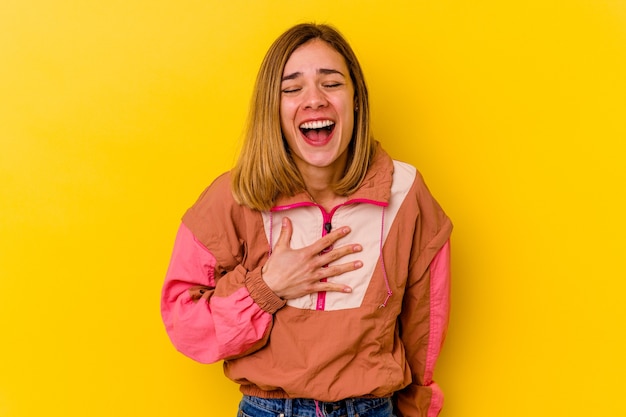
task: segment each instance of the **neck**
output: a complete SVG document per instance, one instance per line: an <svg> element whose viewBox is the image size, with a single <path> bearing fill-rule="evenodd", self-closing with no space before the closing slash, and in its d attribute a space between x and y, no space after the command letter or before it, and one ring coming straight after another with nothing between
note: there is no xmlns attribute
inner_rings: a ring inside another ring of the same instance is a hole
<svg viewBox="0 0 626 417"><path fill-rule="evenodd" d="M333 207L346 201L346 197L336 194L332 185L341 179L344 172L346 161L346 152L331 164L323 167L310 165L311 164L303 163L297 159L295 161L304 181L307 191L314 202L322 206L325 210L330 211Z"/></svg>
<svg viewBox="0 0 626 417"><path fill-rule="evenodd" d="M304 180L306 185L306 189L312 201L323 207L326 211L330 211L334 207L346 201L346 197L337 194L331 185L335 182L335 178L331 178L323 176L312 178L309 176L305 176Z"/></svg>
<svg viewBox="0 0 626 417"><path fill-rule="evenodd" d="M336 180L333 176L327 175L323 175L320 171L316 171L316 175L308 175L302 173L305 181L306 189L312 200L317 204L321 205L326 211L330 211L334 207L346 201L346 197L338 195L331 186Z"/></svg>

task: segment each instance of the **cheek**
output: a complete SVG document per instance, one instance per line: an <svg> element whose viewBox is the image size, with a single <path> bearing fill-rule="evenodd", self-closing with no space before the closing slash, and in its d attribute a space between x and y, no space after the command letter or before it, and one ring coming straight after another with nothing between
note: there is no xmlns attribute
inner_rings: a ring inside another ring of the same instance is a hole
<svg viewBox="0 0 626 417"><path fill-rule="evenodd" d="M283 129L288 128L293 124L294 116L294 111L292 107L287 103L281 102L279 113L281 124Z"/></svg>
<svg viewBox="0 0 626 417"><path fill-rule="evenodd" d="M345 124L351 124L354 119L354 99L349 96L344 97L340 100L334 103L335 108L341 113Z"/></svg>

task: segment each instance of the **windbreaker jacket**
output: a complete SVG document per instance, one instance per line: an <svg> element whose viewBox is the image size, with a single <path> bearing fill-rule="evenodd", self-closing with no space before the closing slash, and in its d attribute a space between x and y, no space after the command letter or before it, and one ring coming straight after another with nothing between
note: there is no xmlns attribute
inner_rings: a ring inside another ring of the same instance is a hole
<svg viewBox="0 0 626 417"><path fill-rule="evenodd" d="M396 411L400 417L436 416L442 407L443 395L431 377L446 333L449 309L449 239L453 225L430 193L416 169L405 163L392 160L379 146L363 184L347 201L328 212L310 200L306 193L280 198L270 212L259 212L237 204L232 197L229 172L216 179L185 214L178 232L162 295L162 316L170 339L179 351L199 362L208 363L224 360L224 373L239 385L244 394L272 398L310 398L322 401L335 401L346 398L394 396ZM261 270L280 234L281 218L290 217L293 225L292 249L308 246L336 227L350 225L352 232L334 244L360 243L364 251L346 256L338 261L362 260L362 268L329 279L350 285L352 293L318 293L286 301L275 295L262 279Z"/></svg>

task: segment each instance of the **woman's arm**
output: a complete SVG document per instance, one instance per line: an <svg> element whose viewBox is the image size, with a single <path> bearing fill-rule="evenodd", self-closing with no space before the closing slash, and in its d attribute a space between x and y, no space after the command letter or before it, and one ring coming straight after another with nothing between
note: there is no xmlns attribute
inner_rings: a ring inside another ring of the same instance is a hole
<svg viewBox="0 0 626 417"><path fill-rule="evenodd" d="M260 270L248 271L240 265L219 277L216 272L216 259L208 249L200 243L185 225L181 224L177 236L162 292L161 307L162 316L168 334L173 344L179 351L197 361L204 363L209 363L244 355L257 350L265 345L272 325L273 314L286 303L273 293L263 282Z"/></svg>
<svg viewBox="0 0 626 417"><path fill-rule="evenodd" d="M449 239L436 253L425 272L411 285L407 289L404 299L403 310L400 317L402 332L401 336L406 350L406 356L411 369L413 381L409 386L396 394L396 401L399 417L434 417L438 415L443 405L443 394L432 378L437 359L441 351L448 326L450 305L450 244ZM427 318L428 326L423 326L424 318ZM429 285L421 285L417 283L426 283Z"/></svg>

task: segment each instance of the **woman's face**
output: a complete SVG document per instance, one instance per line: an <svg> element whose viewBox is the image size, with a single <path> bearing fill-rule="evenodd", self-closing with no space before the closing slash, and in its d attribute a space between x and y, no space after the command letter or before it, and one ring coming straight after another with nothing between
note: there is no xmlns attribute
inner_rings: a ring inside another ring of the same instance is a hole
<svg viewBox="0 0 626 417"><path fill-rule="evenodd" d="M280 109L281 127L295 162L304 177L322 170L332 174L332 179L338 179L343 173L347 158L347 149L353 134L354 120L354 87L345 60L342 55L322 40L314 39L302 45L293 52L285 66L281 86L281 100Z"/></svg>

